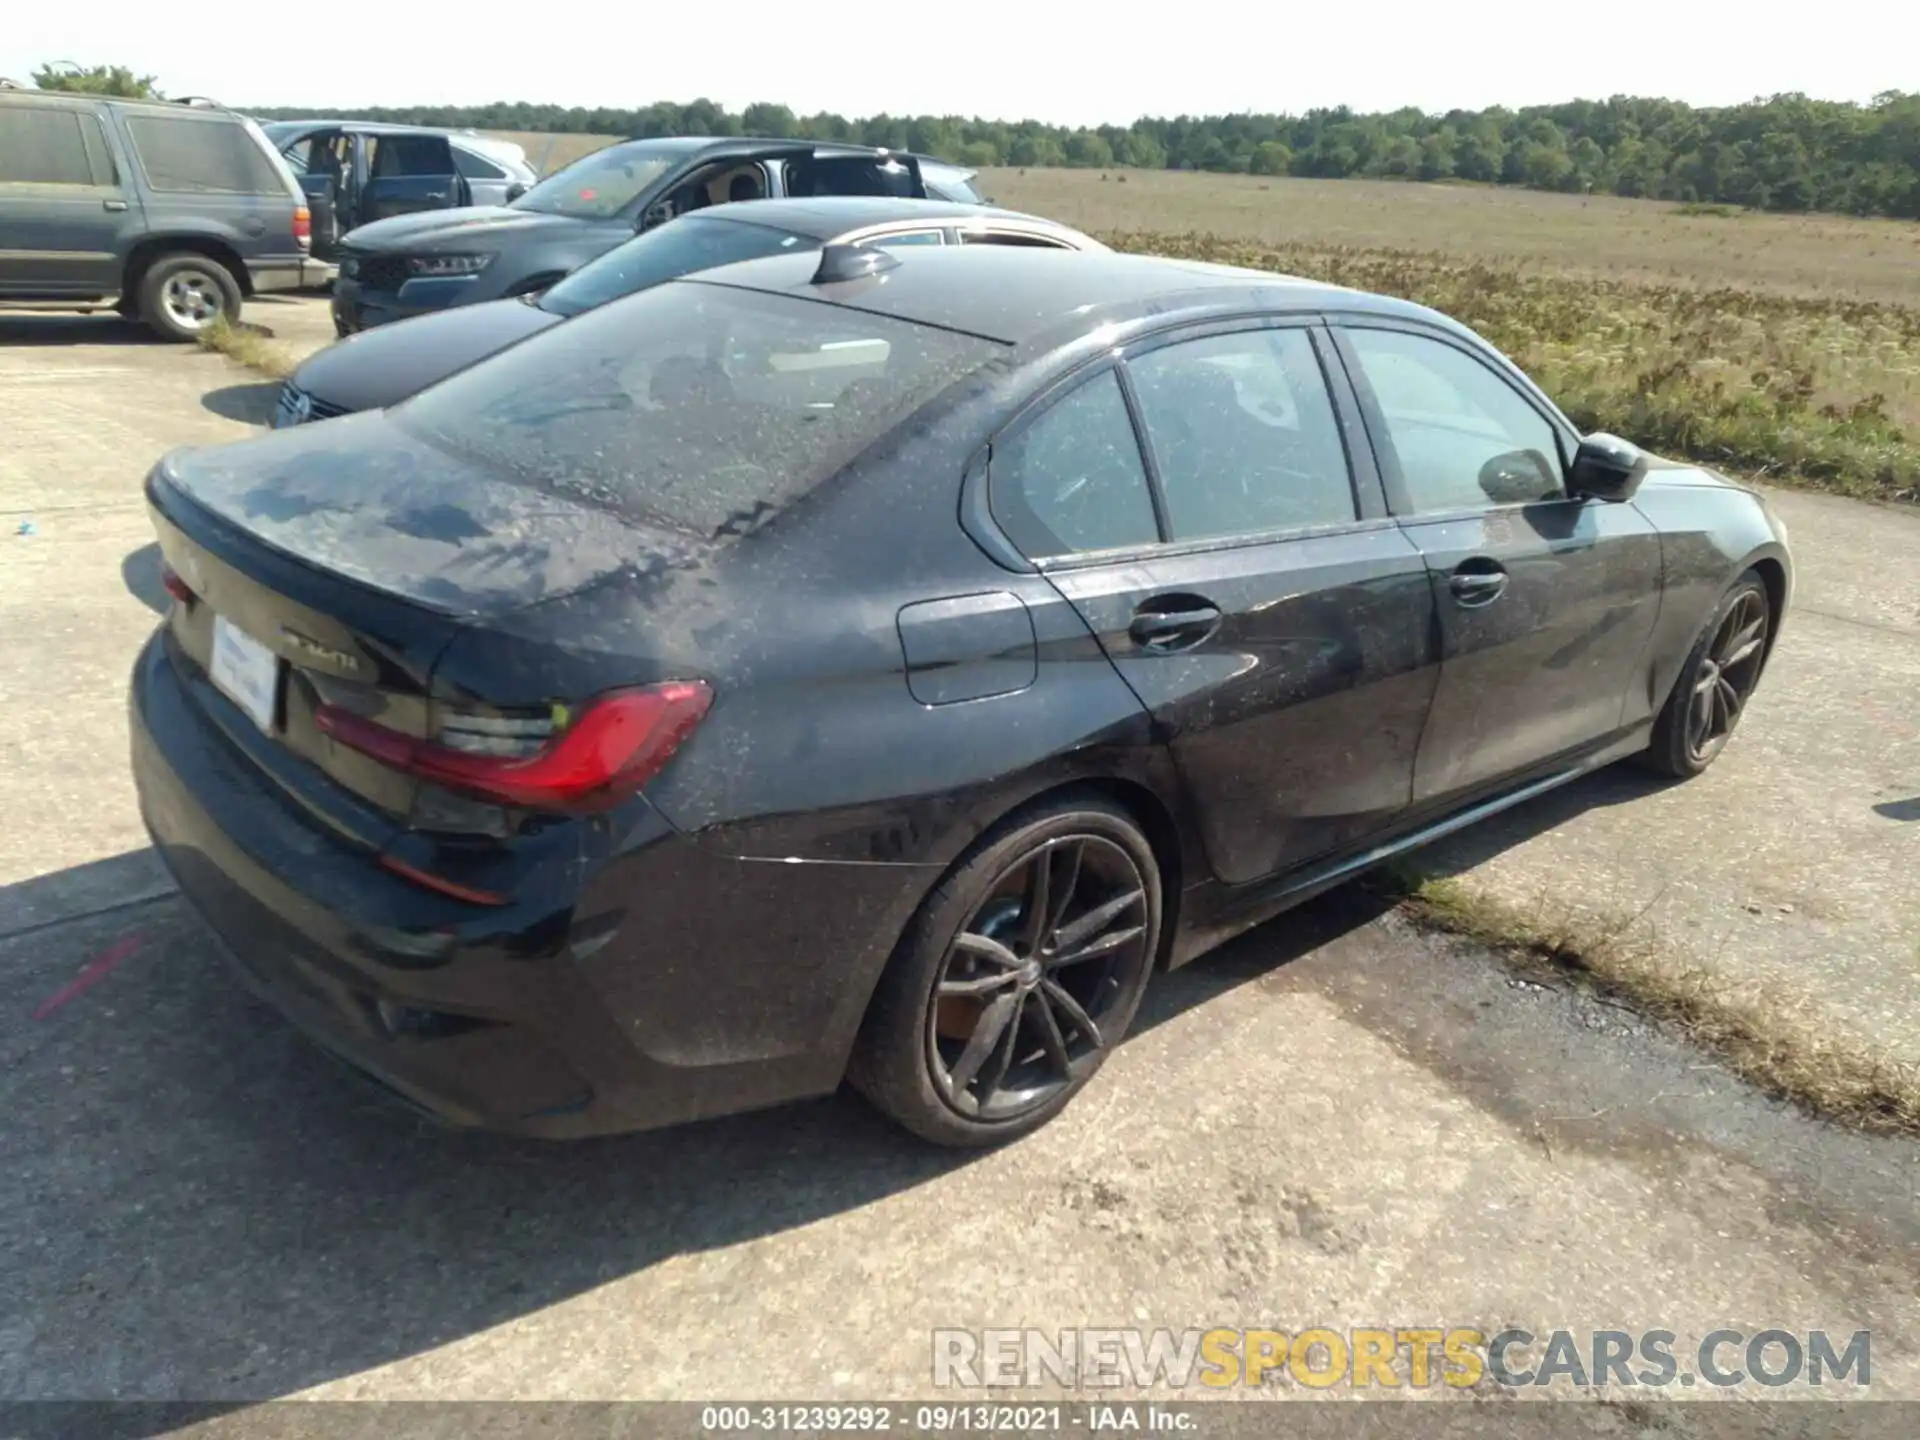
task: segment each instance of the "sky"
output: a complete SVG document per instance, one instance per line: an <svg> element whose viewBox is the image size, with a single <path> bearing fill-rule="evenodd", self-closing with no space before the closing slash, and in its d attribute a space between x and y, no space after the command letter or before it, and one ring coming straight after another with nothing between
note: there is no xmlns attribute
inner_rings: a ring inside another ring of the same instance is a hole
<svg viewBox="0 0 1920 1440"><path fill-rule="evenodd" d="M1628 93L1716 106L1783 91L1861 102L1886 89L1920 90L1920 7L1907 0L1824 0L1815 11L1710 0L1613 0L1581 6L1517 0L1388 0L1296 6L1251 0L1217 0L1205 5L969 0L962 4L740 0L723 6L572 0L282 7L199 0L189 22L150 0L95 0L80 6L9 0L0 27L0 74L22 81L44 61L127 64L173 94L206 94L240 108L482 103L498 99L623 108L706 97L735 110L761 99L847 115L949 113L1073 125L1128 122L1142 115L1289 112L1342 104L1361 110L1509 107Z"/></svg>

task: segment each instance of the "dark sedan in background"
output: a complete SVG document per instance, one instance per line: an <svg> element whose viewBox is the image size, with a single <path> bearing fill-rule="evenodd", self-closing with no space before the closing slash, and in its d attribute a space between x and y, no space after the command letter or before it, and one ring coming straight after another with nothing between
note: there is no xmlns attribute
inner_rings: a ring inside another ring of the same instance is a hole
<svg viewBox="0 0 1920 1440"><path fill-rule="evenodd" d="M670 137L615 144L588 155L543 180L508 206L452 209L400 216L360 227L344 236L333 300L334 327L342 336L413 315L543 290L568 273L644 230L705 206L790 195L929 198L920 157L867 147L745 138Z"/></svg>
<svg viewBox="0 0 1920 1440"><path fill-rule="evenodd" d="M1437 836L1628 755L1681 777L1715 760L1755 691L1792 592L1786 537L1757 493L1574 428L1528 378L1472 332L1417 305L1274 276L1134 256L936 246L775 256L660 284L548 329L388 409L163 459L145 487L175 601L132 675L132 774L158 851L252 982L323 1043L446 1119L554 1136L653 1126L832 1091L845 1076L917 1134L955 1146L1003 1142L1058 1114L1125 1036L1149 979L1269 914Z"/></svg>
<svg viewBox="0 0 1920 1440"><path fill-rule="evenodd" d="M1103 251L1107 248L1087 235L1042 218L975 204L880 198L824 197L720 205L649 230L577 270L541 295L494 301L418 317L350 337L307 359L282 386L272 423L277 428L390 405L491 353L584 311L682 275L761 256L817 251L824 246L1012 245L1071 251Z"/></svg>

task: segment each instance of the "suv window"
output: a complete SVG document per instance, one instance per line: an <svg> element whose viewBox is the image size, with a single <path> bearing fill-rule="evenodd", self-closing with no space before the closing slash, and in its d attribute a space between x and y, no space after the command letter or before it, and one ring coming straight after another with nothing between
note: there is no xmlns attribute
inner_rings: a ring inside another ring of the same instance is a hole
<svg viewBox="0 0 1920 1440"><path fill-rule="evenodd" d="M1129 361L1144 425L1159 466L1172 540L1200 539L1353 521L1357 512L1344 449L1326 383L1306 329L1276 328L1225 334L1171 344Z"/></svg>
<svg viewBox="0 0 1920 1440"><path fill-rule="evenodd" d="M497 180L508 178L504 170L469 150L454 145L451 151L457 172L468 179Z"/></svg>
<svg viewBox="0 0 1920 1440"><path fill-rule="evenodd" d="M96 118L71 108L10 104L0 111L0 183L89 186L107 182L104 171L98 179L90 155L90 147L103 162L107 153ZM93 147L88 144L87 125L93 126Z"/></svg>
<svg viewBox="0 0 1920 1440"><path fill-rule="evenodd" d="M376 135L367 137L370 150L369 175L373 178L440 176L450 173L451 147L439 137L408 135Z"/></svg>
<svg viewBox="0 0 1920 1440"><path fill-rule="evenodd" d="M1404 513L1423 514L1558 498L1563 492L1559 442L1554 427L1506 380L1460 349L1432 338L1396 331L1353 328L1347 333L1385 422L1385 440L1397 462L1404 493L1394 507Z"/></svg>
<svg viewBox="0 0 1920 1440"><path fill-rule="evenodd" d="M126 114L127 129L150 187L157 192L281 195L286 190L281 176L244 126L236 121L165 115Z"/></svg>
<svg viewBox="0 0 1920 1440"><path fill-rule="evenodd" d="M788 161L785 168L786 193L797 197L842 196L924 198L924 187L916 187L913 169L895 158L882 156L833 156Z"/></svg>
<svg viewBox="0 0 1920 1440"><path fill-rule="evenodd" d="M446 450L471 457L513 481L687 534L714 539L745 529L808 493L946 386L1004 352L998 342L790 296L678 280L586 312L429 387L389 412L404 427Z"/></svg>
<svg viewBox="0 0 1920 1440"><path fill-rule="evenodd" d="M1023 552L1036 559L1155 543L1159 538L1146 472L1116 372L1108 368L1052 403L1034 419L992 447L989 488L991 508L1008 535Z"/></svg>

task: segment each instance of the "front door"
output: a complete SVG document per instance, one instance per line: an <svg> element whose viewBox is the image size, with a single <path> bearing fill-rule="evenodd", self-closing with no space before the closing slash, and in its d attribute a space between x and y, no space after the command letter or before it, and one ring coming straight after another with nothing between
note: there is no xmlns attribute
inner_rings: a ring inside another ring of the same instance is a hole
<svg viewBox="0 0 1920 1440"><path fill-rule="evenodd" d="M0 214L0 296L22 300L93 299L117 294L121 287L122 261L141 222L138 196L119 173L97 115L72 105L40 105L16 99L8 103L0 130Z"/></svg>
<svg viewBox="0 0 1920 1440"><path fill-rule="evenodd" d="M1052 557L1046 573L1079 612L1157 724L1182 774L1213 870L1230 884L1257 880L1342 848L1387 825L1408 807L1418 741L1437 678L1431 642L1433 599L1420 554L1389 520L1362 517L1314 336L1304 325L1234 330L1161 342L1083 380L993 446L989 484L997 517L1027 554Z"/></svg>
<svg viewBox="0 0 1920 1440"><path fill-rule="evenodd" d="M355 226L354 162L351 136L337 129L325 129L308 133L281 151L306 194L311 218L312 254L316 259L329 260L337 253L339 237Z"/></svg>
<svg viewBox="0 0 1920 1440"><path fill-rule="evenodd" d="M1633 505L1569 499L1562 481L1572 437L1514 384L1459 341L1418 330L1352 326L1339 332L1368 416L1391 507L1428 564L1443 644L1441 678L1421 747L1415 781L1415 802L1443 801L1601 742L1619 732L1631 679L1651 634L1660 602L1661 544L1654 527Z"/></svg>

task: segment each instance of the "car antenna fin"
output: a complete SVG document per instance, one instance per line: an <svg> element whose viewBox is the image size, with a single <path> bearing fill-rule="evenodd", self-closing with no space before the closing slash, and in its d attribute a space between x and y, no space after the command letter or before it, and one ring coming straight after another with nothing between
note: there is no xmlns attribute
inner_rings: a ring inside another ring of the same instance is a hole
<svg viewBox="0 0 1920 1440"><path fill-rule="evenodd" d="M822 247L820 260L810 283L817 285L833 284L877 276L898 267L902 261L886 248L830 243Z"/></svg>

